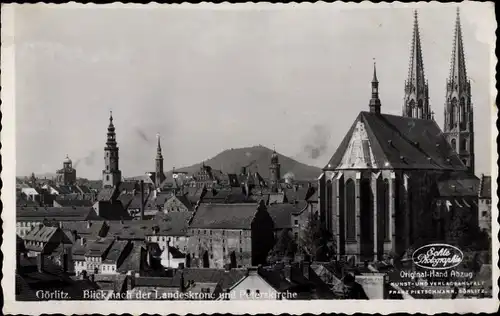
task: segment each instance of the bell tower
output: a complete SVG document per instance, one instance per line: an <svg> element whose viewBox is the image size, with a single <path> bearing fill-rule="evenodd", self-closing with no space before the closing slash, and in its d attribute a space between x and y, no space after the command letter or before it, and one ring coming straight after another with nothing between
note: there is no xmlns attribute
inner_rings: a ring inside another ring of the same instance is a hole
<svg viewBox="0 0 500 316"><path fill-rule="evenodd" d="M110 187L114 187L121 182L121 172L119 169L119 149L117 146L116 138L115 129L113 122L112 112L110 112L109 123L107 135L106 147L104 148L104 152L105 168L102 173L103 173L103 188Z"/></svg>
<svg viewBox="0 0 500 316"><path fill-rule="evenodd" d="M155 184L156 188L159 188L160 184L164 181L165 177L163 167L163 161L162 150L160 142L160 136L161 135L157 134L157 152L155 162L156 162L155 169Z"/></svg>
<svg viewBox="0 0 500 316"><path fill-rule="evenodd" d="M270 185L274 193L278 191L279 181L281 177L280 172L280 165L278 155L274 149L273 153L271 157L271 163L269 167L270 173Z"/></svg>
<svg viewBox="0 0 500 316"><path fill-rule="evenodd" d="M444 116L444 134L448 141L459 156L461 160L468 169L469 173L474 174L475 155L474 154L474 133L473 110L471 99L471 89L470 82L467 77L463 44L459 10L457 10L453 47L451 59L450 74L446 86L446 96Z"/></svg>
<svg viewBox="0 0 500 316"><path fill-rule="evenodd" d="M432 116L429 103L428 84L425 79L422 54L417 12L415 9L414 16L413 37L412 41L409 65L408 77L405 83L405 95L402 116L423 119L432 119Z"/></svg>

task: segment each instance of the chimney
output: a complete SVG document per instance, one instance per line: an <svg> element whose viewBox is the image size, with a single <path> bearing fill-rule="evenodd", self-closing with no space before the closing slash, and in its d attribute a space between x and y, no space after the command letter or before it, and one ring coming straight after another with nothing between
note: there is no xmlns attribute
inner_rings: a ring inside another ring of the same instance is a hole
<svg viewBox="0 0 500 316"><path fill-rule="evenodd" d="M37 268L38 272L43 272L44 264L44 257L42 253L41 253L37 255Z"/></svg>
<svg viewBox="0 0 500 316"><path fill-rule="evenodd" d="M131 289L135 288L135 275L136 274L132 273L131 274L127 276L128 280L128 290L133 290Z"/></svg>
<svg viewBox="0 0 500 316"><path fill-rule="evenodd" d="M85 245L85 238L81 237L80 239L80 243L82 246Z"/></svg>
<svg viewBox="0 0 500 316"><path fill-rule="evenodd" d="M144 218L144 203L145 205L144 198L144 182L142 179L140 182L141 197L141 201L140 208L141 206L140 213L141 211L140 218L142 221Z"/></svg>
<svg viewBox="0 0 500 316"><path fill-rule="evenodd" d="M89 229L92 225L91 221L87 221L87 229Z"/></svg>
<svg viewBox="0 0 500 316"><path fill-rule="evenodd" d="M68 272L68 255L65 251L62 255L62 259L61 257L63 270L65 272Z"/></svg>
<svg viewBox="0 0 500 316"><path fill-rule="evenodd" d="M181 293L185 292L186 288L185 283L184 273L185 272L181 271L180 280L180 291Z"/></svg>

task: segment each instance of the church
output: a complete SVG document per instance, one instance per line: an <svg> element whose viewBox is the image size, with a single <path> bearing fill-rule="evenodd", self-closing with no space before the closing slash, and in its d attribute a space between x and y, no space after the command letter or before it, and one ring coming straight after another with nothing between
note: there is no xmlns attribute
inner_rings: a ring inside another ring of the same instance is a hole
<svg viewBox="0 0 500 316"><path fill-rule="evenodd" d="M360 112L319 178L319 198L320 216L323 226L332 234L337 246L337 256L360 262L381 260L389 256L402 256L419 246L433 242L444 242L457 245L467 238L463 233L474 230L477 225L477 192L479 181L474 174L474 140L473 109L471 105L471 90L466 71L459 12L457 11L450 75L446 84L445 122L442 130L435 120L429 104L428 83L425 79L417 13L415 17L408 78L405 84L402 116L384 114L378 90L379 86L375 63L373 73L371 97L367 111Z"/></svg>

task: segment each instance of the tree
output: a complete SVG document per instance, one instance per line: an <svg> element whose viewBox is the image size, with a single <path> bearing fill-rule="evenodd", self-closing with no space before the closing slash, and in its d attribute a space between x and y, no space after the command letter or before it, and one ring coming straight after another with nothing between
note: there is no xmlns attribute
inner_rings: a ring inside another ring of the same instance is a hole
<svg viewBox="0 0 500 316"><path fill-rule="evenodd" d="M336 251L336 244L332 234L325 228L321 224L321 222L316 213L309 221L302 235L301 242L301 249L305 254L310 256L314 259L320 261L329 261L334 258Z"/></svg>
<svg viewBox="0 0 500 316"><path fill-rule="evenodd" d="M269 260L273 262L281 260L284 258L293 258L297 250L297 244L291 234L291 231L288 229L283 229L280 233L274 246L269 255Z"/></svg>

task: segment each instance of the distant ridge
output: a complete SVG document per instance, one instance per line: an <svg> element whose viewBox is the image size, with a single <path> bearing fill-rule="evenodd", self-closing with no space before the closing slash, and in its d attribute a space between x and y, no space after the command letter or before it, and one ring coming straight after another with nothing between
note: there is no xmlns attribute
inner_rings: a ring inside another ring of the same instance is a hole
<svg viewBox="0 0 500 316"><path fill-rule="evenodd" d="M246 166L253 162L249 169L252 173L257 171L263 178L268 178L270 161L273 150L260 145L258 146L227 149L212 158L200 163L185 167L175 168L176 171L186 172L191 175L199 170L203 163L217 170L220 170L225 173L240 173L241 167ZM296 180L316 180L322 172L320 168L304 164L277 152L281 166L281 177L291 172ZM167 178L171 178L172 170L166 173Z"/></svg>

